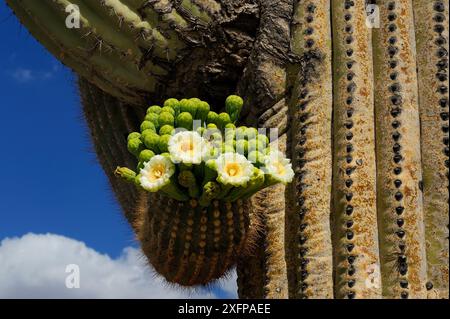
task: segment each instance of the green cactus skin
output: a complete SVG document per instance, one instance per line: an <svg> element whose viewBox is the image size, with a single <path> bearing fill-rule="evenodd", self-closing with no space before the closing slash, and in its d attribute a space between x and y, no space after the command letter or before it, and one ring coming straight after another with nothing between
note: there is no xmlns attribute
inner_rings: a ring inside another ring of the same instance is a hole
<svg viewBox="0 0 450 319"><path fill-rule="evenodd" d="M449 203L449 194L448 190L449 184L449 168L445 166L445 161L449 160L448 150L448 120L441 118L441 113L449 111L448 100L448 94L439 94L439 87L443 86L449 87L449 67L443 69L438 66L445 60L439 57L438 51L442 48L448 49L449 30L448 26L449 16L449 1L443 1L444 10L440 12L435 9L436 1L415 0L413 4L416 30L416 41L418 70L421 128L421 142L422 156L424 213L428 275L427 289L429 298L449 298ZM445 29L441 34L447 41L447 45L440 45L436 43L440 34L433 29L440 24ZM440 23L434 18L444 16L444 22ZM442 107L441 99L447 99L447 106ZM447 124L447 132L442 131ZM445 77L439 79L437 74ZM446 137L447 144L444 143Z"/></svg>
<svg viewBox="0 0 450 319"><path fill-rule="evenodd" d="M332 0L333 35L334 131L334 153L333 210L332 214L333 226L333 241L335 268L335 298L350 298L373 299L381 298L381 285L376 202L376 170L375 135L371 30L366 25L366 10L364 1L356 1L354 6L347 9L345 0ZM349 35L354 36L354 41L348 45L346 40ZM348 261L349 256L358 256L351 265ZM347 13L353 18L348 23L344 18ZM346 65L349 61L353 62L352 70L348 69ZM351 180L353 185L346 185ZM353 100L348 102L349 96ZM348 31L349 26L352 30Z"/></svg>
<svg viewBox="0 0 450 319"><path fill-rule="evenodd" d="M380 6L380 29L374 29L374 56L377 163L377 201L382 282L383 296L387 298L427 298L425 286L427 281L422 192L419 187L422 179L420 144L420 123L419 118L414 27L412 2L408 0L396 0L391 4L384 0ZM393 35L398 41L398 52L393 51L388 41ZM402 17L389 22L389 17L392 13ZM392 85L398 83L401 87L394 95ZM392 80L390 76L396 71L396 80ZM397 107L401 108L401 113L397 111ZM399 133L399 138L394 134ZM394 60L396 64L390 64Z"/></svg>
<svg viewBox="0 0 450 319"><path fill-rule="evenodd" d="M139 210L140 217L138 235L143 251L157 272L161 273L168 281L185 286L204 285L222 277L233 267L238 257L245 253L244 249L252 236L249 229L248 211L250 207L248 202L239 201L232 203L213 201L212 205L206 208L199 205L195 199L188 202L176 202L163 196L154 194L149 201L145 199Z"/></svg>

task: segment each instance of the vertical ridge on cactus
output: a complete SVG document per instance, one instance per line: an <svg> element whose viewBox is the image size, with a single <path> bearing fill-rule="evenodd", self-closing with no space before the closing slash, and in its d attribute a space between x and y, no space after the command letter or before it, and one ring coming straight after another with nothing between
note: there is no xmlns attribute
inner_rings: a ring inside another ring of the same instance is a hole
<svg viewBox="0 0 450 319"><path fill-rule="evenodd" d="M286 240L290 278L290 296L300 298L333 298L333 269L330 221L331 201L332 158L331 130L332 108L332 70L331 65L332 55L331 40L330 0L311 1L297 1L294 11L294 26L291 32L292 49L300 61L293 67L293 82L289 84L293 87L292 98L289 104L289 120L292 126L290 132L288 144L296 175L293 182L287 189L288 218L289 222Z"/></svg>
<svg viewBox="0 0 450 319"><path fill-rule="evenodd" d="M356 1L350 6L344 1L333 1L332 11L333 21L333 49L334 53L333 68L334 96L334 167L332 229L335 266L335 297L340 298L381 298L381 292L376 201L376 170L375 137L371 30L366 25L365 3ZM353 263L348 263L349 256L358 256ZM346 22L345 15L351 15L351 19ZM348 63L352 63L350 69ZM351 181L352 185L347 185Z"/></svg>
<svg viewBox="0 0 450 319"><path fill-rule="evenodd" d="M448 93L441 93L440 88L449 86L448 52L445 57L441 51L448 47L448 29L449 9L448 2L432 1L420 1L414 0L414 12L416 32L417 56L419 87L419 104L421 123L421 141L423 180L424 213L428 276L427 289L431 298L449 298L448 290L449 286L449 205L448 180L449 171L448 118L449 106ZM447 39L447 45L442 43L442 39ZM442 4L443 10L438 6Z"/></svg>
<svg viewBox="0 0 450 319"><path fill-rule="evenodd" d="M426 298L426 264L422 193L419 186L422 180L420 145L420 130L415 52L413 10L411 1L405 0L385 1L380 5L380 28L374 30L375 105L377 156L377 192L381 266L383 295L389 298Z"/></svg>

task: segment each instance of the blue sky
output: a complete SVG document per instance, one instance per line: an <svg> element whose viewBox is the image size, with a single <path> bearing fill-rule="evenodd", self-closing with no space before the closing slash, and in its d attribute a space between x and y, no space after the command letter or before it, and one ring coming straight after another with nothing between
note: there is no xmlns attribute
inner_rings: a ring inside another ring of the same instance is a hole
<svg viewBox="0 0 450 319"><path fill-rule="evenodd" d="M116 269L123 269L117 264L135 254L133 248L137 248L132 232L122 215L110 189L106 178L93 153L86 126L82 116L75 79L71 72L50 55L18 22L2 1L0 7L0 36L2 43L0 54L0 91L1 95L0 136L1 153L0 160L1 174L0 181L0 298L2 294L1 259L16 260L6 253L20 249L42 250L39 256L31 260L20 258L18 263L32 263L46 258L46 247L53 246L53 255L68 251L63 247L75 247L70 258L77 258L77 252L90 248L99 256L107 253ZM225 292L215 289L216 296L231 296ZM29 233L42 234L37 237L25 235ZM43 233L62 235L64 239ZM65 237L76 241L78 245L66 240ZM12 243L4 238L17 238ZM13 249L7 251L7 247L20 247ZM41 241L41 246L33 244ZM14 270L18 265L11 265Z"/></svg>

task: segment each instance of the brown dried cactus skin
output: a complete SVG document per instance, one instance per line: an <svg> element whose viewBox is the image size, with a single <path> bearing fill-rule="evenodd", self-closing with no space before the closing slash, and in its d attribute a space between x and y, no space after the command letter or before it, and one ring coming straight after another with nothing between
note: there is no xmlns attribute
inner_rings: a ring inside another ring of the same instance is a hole
<svg viewBox="0 0 450 319"><path fill-rule="evenodd" d="M448 123L449 101L448 91L449 83L448 55L449 45L449 5L448 1L434 1L414 0L414 6L417 52L421 125L422 133L421 137L425 228L428 275L427 289L429 298L449 298L449 203L449 178L449 142Z"/></svg>
<svg viewBox="0 0 450 319"><path fill-rule="evenodd" d="M412 1L408 0L386 1L379 2L380 12L380 29L374 29L375 112L376 118L377 167L377 196L381 267L383 294L384 298L426 298L426 269L425 239L424 228L422 193L420 189L422 178L420 144L420 124L419 119L414 28Z"/></svg>
<svg viewBox="0 0 450 319"><path fill-rule="evenodd" d="M376 203L376 170L374 109L371 29L366 26L365 2L355 1L353 6L346 6L348 1L338 0L332 2L334 67L334 146L333 217L333 244L335 259L335 298L381 298L381 286ZM356 256L355 260L349 261L352 256Z"/></svg>
<svg viewBox="0 0 450 319"><path fill-rule="evenodd" d="M153 194L149 197L144 197L139 206L138 219L136 224L137 236L140 242L144 253L157 272L162 275L168 282L175 283L185 286L205 285L223 277L237 263L237 258L245 255L251 241L255 239L254 235L249 229L249 213L250 207L248 201L238 200L232 203L215 200L209 207L201 207L195 199L187 202L178 202L158 194Z"/></svg>
<svg viewBox="0 0 450 319"><path fill-rule="evenodd" d="M333 298L333 275L331 233L330 228L332 165L331 123L332 115L332 88L330 0L318 1L296 1L294 8L293 24L291 30L291 50L298 58L298 62L291 67L288 86L293 88L292 98L289 102L289 121L292 126L288 135L288 157L292 158L293 167L296 174L292 183L287 186L287 216L286 243L290 293L290 298Z"/></svg>

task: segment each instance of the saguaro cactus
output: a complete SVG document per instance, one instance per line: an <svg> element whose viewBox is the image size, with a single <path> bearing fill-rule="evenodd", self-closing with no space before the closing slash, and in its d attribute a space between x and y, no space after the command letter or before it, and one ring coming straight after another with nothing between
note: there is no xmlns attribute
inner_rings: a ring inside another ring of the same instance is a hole
<svg viewBox="0 0 450 319"><path fill-rule="evenodd" d="M258 192L251 200L244 223L259 236L249 253L237 261L239 296L245 298L449 298L448 258L449 214L448 36L449 2L442 0L379 0L370 2L380 25L370 25L366 18L368 1L334 0L258 0L102 0L6 0L18 18L43 45L78 75L83 107L97 154L115 193L147 256L158 267L166 267L182 284L205 283L218 277L213 269L208 272L195 266L197 259L190 263L174 263L181 252L158 254L148 236L162 225L161 237L188 238L186 231L176 227L177 204L167 202L168 214L149 214L162 203L114 177L115 166L135 166L136 162L127 152L125 140L128 133L137 130L147 107L169 97L197 96L208 101L217 112L227 95L238 92L246 102L243 123L279 129L280 148L292 159L295 174L294 182L286 187L280 185ZM66 22L69 4L79 7L80 28L66 28ZM192 231L198 228L202 212L186 206L182 219L194 218ZM225 209L219 209L219 219L226 218ZM206 235L207 241L215 240L213 235ZM183 266L172 270L174 264Z"/></svg>

